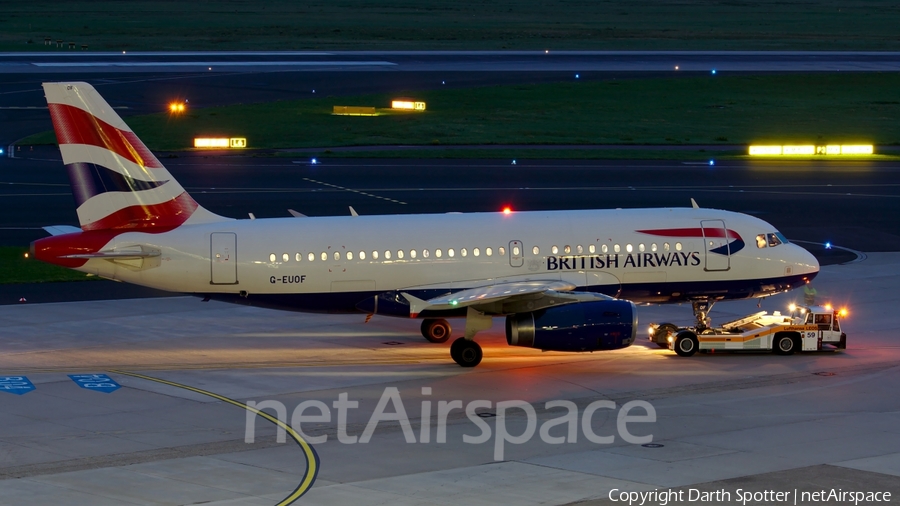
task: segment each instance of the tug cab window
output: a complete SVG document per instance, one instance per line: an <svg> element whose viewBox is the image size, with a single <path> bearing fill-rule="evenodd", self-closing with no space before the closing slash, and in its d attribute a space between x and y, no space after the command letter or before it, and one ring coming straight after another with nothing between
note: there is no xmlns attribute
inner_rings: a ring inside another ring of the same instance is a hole
<svg viewBox="0 0 900 506"><path fill-rule="evenodd" d="M817 314L815 317L815 323L819 328L821 330L830 330L831 326L832 316L831 314Z"/></svg>

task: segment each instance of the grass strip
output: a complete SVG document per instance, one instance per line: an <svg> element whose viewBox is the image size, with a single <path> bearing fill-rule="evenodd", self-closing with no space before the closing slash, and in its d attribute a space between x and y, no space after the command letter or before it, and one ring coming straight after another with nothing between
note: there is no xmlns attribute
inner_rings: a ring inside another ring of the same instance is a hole
<svg viewBox="0 0 900 506"><path fill-rule="evenodd" d="M489 2L449 2L441 0L394 0L386 3L361 0L266 0L193 1L188 8L182 0L36 0L29 2L5 2L0 19L0 50L66 52L71 41L78 51L84 43L92 50L275 50L342 49L359 50L487 49L702 50L899 50L900 3L890 0L858 0L850 3L827 0L786 1L762 0L752 2L692 0L662 2L655 0L493 0ZM44 46L45 36L52 38L52 46ZM56 40L63 41L64 48L56 48Z"/></svg>
<svg viewBox="0 0 900 506"><path fill-rule="evenodd" d="M350 97L323 97L298 100L195 109L177 117L164 113L126 118L127 122L152 150L187 150L196 136L247 137L248 147L266 149L326 146L528 144L688 144L857 144L900 144L900 73L818 73L806 74L712 76L592 81L401 92L427 102L427 112L364 117L332 116L333 105L387 107L394 96L381 94ZM24 139L21 144L55 143L51 131Z"/></svg>
<svg viewBox="0 0 900 506"><path fill-rule="evenodd" d="M24 257L29 248L21 247L0 247L0 284L10 284L44 282L80 281L100 279L96 277L89 277L84 273L45 263L32 258Z"/></svg>

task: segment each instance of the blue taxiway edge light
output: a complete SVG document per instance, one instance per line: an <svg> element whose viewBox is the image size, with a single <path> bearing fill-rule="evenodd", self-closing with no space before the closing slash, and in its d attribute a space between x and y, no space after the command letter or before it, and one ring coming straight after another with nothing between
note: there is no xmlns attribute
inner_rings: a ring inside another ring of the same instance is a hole
<svg viewBox="0 0 900 506"><path fill-rule="evenodd" d="M68 375L79 387L86 389L106 393L111 393L121 388L119 384L113 380L106 374L79 374L75 375Z"/></svg>
<svg viewBox="0 0 900 506"><path fill-rule="evenodd" d="M11 393L17 395L23 395L36 389L31 381L25 376L0 376L0 391Z"/></svg>
<svg viewBox="0 0 900 506"><path fill-rule="evenodd" d="M714 69L712 69L711 72L711 74L715 75L718 72Z"/></svg>
<svg viewBox="0 0 900 506"><path fill-rule="evenodd" d="M710 166L714 166L715 164L714 160L709 160L709 164Z"/></svg>
<svg viewBox="0 0 900 506"><path fill-rule="evenodd" d="M832 245L831 242L826 242L825 245L825 249L828 250L832 249Z"/></svg>

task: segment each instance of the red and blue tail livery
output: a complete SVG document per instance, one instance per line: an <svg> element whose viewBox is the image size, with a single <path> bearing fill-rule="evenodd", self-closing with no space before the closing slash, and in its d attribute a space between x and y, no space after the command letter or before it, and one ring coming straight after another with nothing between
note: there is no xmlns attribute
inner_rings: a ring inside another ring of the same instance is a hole
<svg viewBox="0 0 900 506"><path fill-rule="evenodd" d="M214 221L217 217L204 210L196 203L94 88L86 83L47 83L43 85L60 150L67 169L76 203L78 217L82 230L132 230L139 229L155 232L172 229L190 221L194 223Z"/></svg>

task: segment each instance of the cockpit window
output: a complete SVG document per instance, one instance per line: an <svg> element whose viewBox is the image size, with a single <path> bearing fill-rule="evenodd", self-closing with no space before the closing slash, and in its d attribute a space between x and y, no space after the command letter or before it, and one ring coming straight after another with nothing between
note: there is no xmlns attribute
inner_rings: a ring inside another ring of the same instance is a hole
<svg viewBox="0 0 900 506"><path fill-rule="evenodd" d="M786 244L790 243L790 242L783 234L779 232L775 232L776 237L779 239L780 239L781 243Z"/></svg>
<svg viewBox="0 0 900 506"><path fill-rule="evenodd" d="M755 237L757 238L756 239L757 247L761 249L767 247L767 242L766 235L764 234L760 234Z"/></svg>
<svg viewBox="0 0 900 506"><path fill-rule="evenodd" d="M770 234L767 234L768 242L768 246L771 247L778 246L776 245L782 244L782 242L778 236L781 234L772 233L768 233Z"/></svg>

